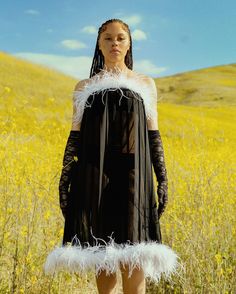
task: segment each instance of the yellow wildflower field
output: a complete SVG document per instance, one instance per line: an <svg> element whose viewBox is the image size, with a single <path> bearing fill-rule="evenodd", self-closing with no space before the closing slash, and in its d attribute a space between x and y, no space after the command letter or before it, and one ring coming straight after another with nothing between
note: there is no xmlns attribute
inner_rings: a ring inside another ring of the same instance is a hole
<svg viewBox="0 0 236 294"><path fill-rule="evenodd" d="M92 273L82 276L75 274L60 273L54 276L46 276L43 271L43 265L48 254L62 240L64 221L59 205L58 185L65 145L71 127L72 107L72 91L77 81L71 78L39 66L34 65L0 54L1 64L0 103L0 156L1 160L0 173L0 261L1 265L0 278L0 293L97 293L95 279ZM163 243L173 248L181 258L182 270L173 279L171 283L163 280L157 285L148 283L147 293L236 293L236 260L235 255L236 239L235 156L235 141L236 137L235 106L219 105L209 107L169 103L158 103L158 120L164 148L169 184L169 201L165 212L160 220L161 224Z"/></svg>

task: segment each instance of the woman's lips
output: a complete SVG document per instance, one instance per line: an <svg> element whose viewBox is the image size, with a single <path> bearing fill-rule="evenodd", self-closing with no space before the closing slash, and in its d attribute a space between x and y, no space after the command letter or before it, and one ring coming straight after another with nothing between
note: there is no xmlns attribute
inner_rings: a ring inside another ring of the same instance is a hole
<svg viewBox="0 0 236 294"><path fill-rule="evenodd" d="M111 50L111 53L119 53L121 52L117 49L113 50Z"/></svg>

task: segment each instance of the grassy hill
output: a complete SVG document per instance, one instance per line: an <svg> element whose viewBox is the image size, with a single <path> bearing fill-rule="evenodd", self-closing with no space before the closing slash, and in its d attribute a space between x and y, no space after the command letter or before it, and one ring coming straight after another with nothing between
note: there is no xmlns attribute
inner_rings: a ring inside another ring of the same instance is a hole
<svg viewBox="0 0 236 294"><path fill-rule="evenodd" d="M199 106L202 105L210 106L229 105L236 105L236 64L218 66L182 73L171 76L156 79L156 84L159 91L159 101L182 104Z"/></svg>
<svg viewBox="0 0 236 294"><path fill-rule="evenodd" d="M13 91L19 95L26 95L30 94L30 96L40 93L40 94L44 95L46 90L47 95L49 94L53 95L59 91L65 94L69 90L71 86L74 86L75 79L48 68L42 65L34 64L22 59L13 56L0 51L0 87L6 86L12 88Z"/></svg>
<svg viewBox="0 0 236 294"><path fill-rule="evenodd" d="M20 129L26 125L46 127L49 120L53 117L55 124L63 130L64 128L69 126L64 121L71 122L72 108L72 92L77 81L77 80L46 67L28 62L5 53L0 52L0 100L1 98L0 110L6 118L6 113L8 113L15 118L16 129ZM3 122L7 128L12 130L13 119L8 119L3 121Z"/></svg>
<svg viewBox="0 0 236 294"><path fill-rule="evenodd" d="M235 87L233 76L235 65L226 65L177 75L156 80L161 98L158 111L168 177L168 191L169 199L166 211L160 220L163 243L170 246L180 256L184 270L172 278L172 283L161 280L158 285L148 284L147 294L181 293L236 293L235 257L236 237L235 217L236 213L235 184L235 150L236 130L234 101L235 97ZM0 220L0 293L77 293L90 294L97 293L94 276L91 272L84 276L61 273L52 277L45 276L42 267L49 252L61 243L63 234L64 220L59 207L58 187L65 145L71 128L72 104L72 93L76 80L49 69L20 60L4 53L0 53Z"/></svg>

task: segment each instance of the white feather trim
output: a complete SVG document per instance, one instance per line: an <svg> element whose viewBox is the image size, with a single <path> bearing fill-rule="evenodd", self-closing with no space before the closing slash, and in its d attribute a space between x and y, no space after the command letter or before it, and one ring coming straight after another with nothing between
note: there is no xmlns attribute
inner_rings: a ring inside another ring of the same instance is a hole
<svg viewBox="0 0 236 294"><path fill-rule="evenodd" d="M77 124L81 122L84 110L87 107L91 107L91 104L87 101L88 97L102 91L102 97L109 88L119 89L121 92L121 97L130 98L125 96L121 88L127 88L131 90L136 98L140 100L140 97L136 94L139 94L143 100L146 114L148 120L152 119L157 121L157 92L155 92L143 81L145 78L142 74L137 74L137 76L127 77L127 76L124 70L118 70L114 72L102 69L102 75L96 75L91 78L84 86L82 90L77 90L73 91L73 96L76 113L73 119Z"/></svg>
<svg viewBox="0 0 236 294"><path fill-rule="evenodd" d="M63 246L57 246L48 256L44 265L44 271L47 275L56 273L60 271L66 271L72 273L84 274L89 270L94 270L97 275L101 270L105 270L107 274L113 273L118 271L121 265L129 265L129 275L130 277L134 268L142 268L144 272L145 277L155 282L158 282L163 274L165 279L170 279L171 274L176 273L180 266L179 257L171 248L166 245L158 243L154 241L137 243L116 244L111 237L111 241L107 244L104 240L105 245L99 245L82 247L79 242L75 245L68 244Z"/></svg>

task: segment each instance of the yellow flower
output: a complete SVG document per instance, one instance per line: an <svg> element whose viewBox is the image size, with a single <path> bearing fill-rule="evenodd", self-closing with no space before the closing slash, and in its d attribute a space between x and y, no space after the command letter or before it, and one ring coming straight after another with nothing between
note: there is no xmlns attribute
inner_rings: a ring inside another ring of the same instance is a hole
<svg viewBox="0 0 236 294"><path fill-rule="evenodd" d="M7 93L11 92L11 88L7 87L4 88L4 89Z"/></svg>
<svg viewBox="0 0 236 294"><path fill-rule="evenodd" d="M215 256L215 257L217 264L221 264L222 260L222 255L219 253L218 252Z"/></svg>
<svg viewBox="0 0 236 294"><path fill-rule="evenodd" d="M55 98L51 97L47 99L49 100L48 101L52 103L55 101Z"/></svg>
<svg viewBox="0 0 236 294"><path fill-rule="evenodd" d="M78 157L76 156L74 156L74 160L77 162L78 161Z"/></svg>
<svg viewBox="0 0 236 294"><path fill-rule="evenodd" d="M44 219L47 220L50 218L51 214L51 213L48 209L44 214Z"/></svg>

